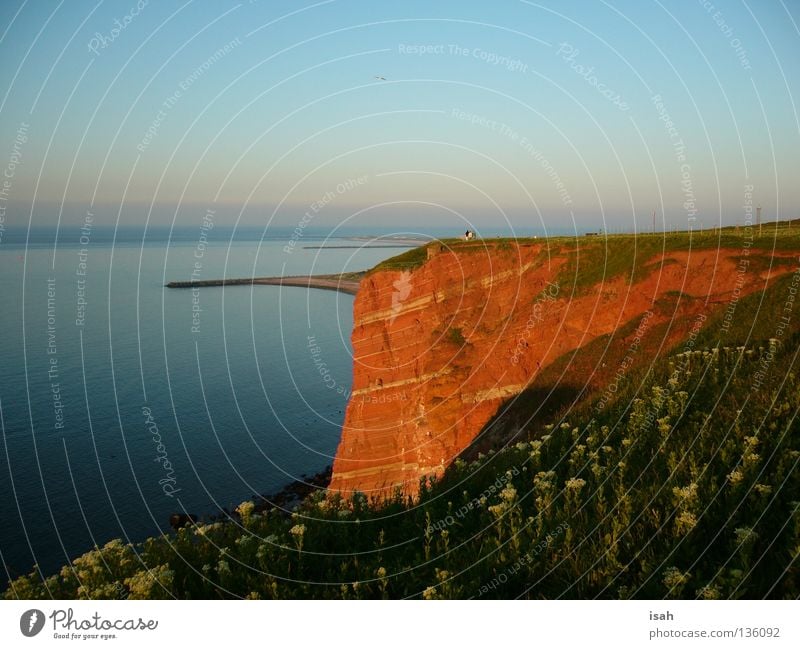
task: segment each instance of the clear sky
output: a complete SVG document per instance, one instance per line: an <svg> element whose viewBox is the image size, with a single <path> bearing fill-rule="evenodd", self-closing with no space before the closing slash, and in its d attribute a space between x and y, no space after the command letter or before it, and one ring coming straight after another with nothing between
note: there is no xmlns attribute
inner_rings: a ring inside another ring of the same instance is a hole
<svg viewBox="0 0 800 649"><path fill-rule="evenodd" d="M209 209L218 209L228 224L293 226L308 212L316 225L460 226L465 218L478 226L559 227L650 229L653 209L666 227L744 222L746 203L762 204L764 219L800 217L800 7L797 2L716 0L535 2L419 1L389 2L337 0L319 2L259 1L3 1L0 5L0 158L6 183L0 203L6 226L53 224L60 213L65 224L79 222L86 210L99 210L111 225L122 202L121 222L167 224L192 225Z"/></svg>

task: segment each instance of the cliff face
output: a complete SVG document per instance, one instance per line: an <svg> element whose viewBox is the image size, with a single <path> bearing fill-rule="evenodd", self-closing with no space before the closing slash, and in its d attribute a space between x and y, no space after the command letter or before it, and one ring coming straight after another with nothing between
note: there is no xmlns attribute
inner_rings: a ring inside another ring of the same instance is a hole
<svg viewBox="0 0 800 649"><path fill-rule="evenodd" d="M505 402L522 392L538 372L558 358L626 324L636 322L649 329L658 324L670 323L660 341L673 345L688 334L696 315L735 304L735 297L763 288L778 271L765 269L770 265L750 264L755 253L749 254L746 272L740 273L742 250L675 251L659 255L611 278L577 289L570 271L576 250L549 251L544 243L515 244L474 242L447 248L437 244L428 248L428 261L410 270L382 270L365 276L354 303L354 377L341 440L333 466L331 489L350 496L356 490L370 497L391 495L397 487L409 496L417 493L420 477L439 474L465 449ZM664 299L675 301L680 291L680 310L653 307ZM572 377L585 384L590 377Z"/></svg>

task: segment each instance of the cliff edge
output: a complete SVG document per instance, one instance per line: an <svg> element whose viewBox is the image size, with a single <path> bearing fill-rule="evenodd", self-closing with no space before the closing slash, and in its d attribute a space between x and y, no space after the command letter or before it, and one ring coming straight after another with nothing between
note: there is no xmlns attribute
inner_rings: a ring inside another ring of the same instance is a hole
<svg viewBox="0 0 800 649"><path fill-rule="evenodd" d="M713 312L732 310L743 295L765 288L778 277L795 269L798 254L755 247L744 238L685 235L569 239L457 241L436 242L383 263L363 278L354 305L353 353L354 359L353 387L334 464L330 489L348 496L358 491L373 499L390 496L398 489L408 496L417 495L420 478L441 475L496 415L526 389L545 368L606 335L626 329L630 334L612 339L616 359L637 343L629 364L646 363L696 332ZM594 368L568 379L589 388L606 372L602 354Z"/></svg>

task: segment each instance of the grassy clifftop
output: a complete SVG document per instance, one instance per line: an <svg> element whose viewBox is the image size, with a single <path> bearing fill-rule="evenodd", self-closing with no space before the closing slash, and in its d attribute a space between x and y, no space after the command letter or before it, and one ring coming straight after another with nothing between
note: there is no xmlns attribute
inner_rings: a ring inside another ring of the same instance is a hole
<svg viewBox="0 0 800 649"><path fill-rule="evenodd" d="M635 276L646 262L669 252L699 250L736 250L750 249L781 252L800 251L800 220L797 221L763 224L760 229L754 226L737 228L729 227L712 230L686 231L649 234L604 234L592 236L562 236L545 238L527 237L513 238L494 238L465 241L461 239L441 239L412 249L379 263L370 272L385 270L412 270L424 264L431 248L451 251L456 254L484 254L511 253L514 246L543 246L543 257L565 255L570 260L562 279L582 288L623 274ZM779 257L775 257L775 263L787 263Z"/></svg>

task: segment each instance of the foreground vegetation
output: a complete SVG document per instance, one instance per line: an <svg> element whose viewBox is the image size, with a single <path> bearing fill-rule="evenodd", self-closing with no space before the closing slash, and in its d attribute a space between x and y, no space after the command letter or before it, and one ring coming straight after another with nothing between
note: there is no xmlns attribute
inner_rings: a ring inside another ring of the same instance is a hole
<svg viewBox="0 0 800 649"><path fill-rule="evenodd" d="M189 598L532 597L684 598L793 597L800 595L800 472L800 432L796 419L800 398L795 362L800 340L796 334L782 343L775 340L758 346L679 351L655 366L643 385L627 384L613 404L594 409L591 420L554 422L540 430L525 431L532 438L468 463L459 460L438 483L424 485L418 504L403 503L401 499L376 507L357 495L350 502L316 493L289 517L274 511L257 516L252 503L242 503L237 522L201 524L133 546L114 541L81 557L58 574L42 580L36 573L14 580L5 595L10 598Z"/></svg>

